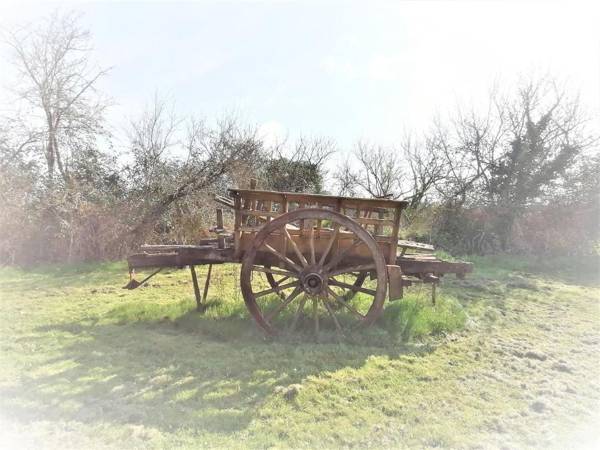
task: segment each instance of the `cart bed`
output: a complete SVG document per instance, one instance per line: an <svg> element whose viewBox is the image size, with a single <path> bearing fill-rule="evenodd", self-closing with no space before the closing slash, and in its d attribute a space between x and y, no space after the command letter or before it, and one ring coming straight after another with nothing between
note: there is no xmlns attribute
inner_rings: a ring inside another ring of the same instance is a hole
<svg viewBox="0 0 600 450"><path fill-rule="evenodd" d="M173 267L181 268L188 266L207 264L219 264L233 261L233 248L227 248L219 249L217 243L200 245L144 245L140 247L141 252L130 255L127 259L130 269L148 268Z"/></svg>

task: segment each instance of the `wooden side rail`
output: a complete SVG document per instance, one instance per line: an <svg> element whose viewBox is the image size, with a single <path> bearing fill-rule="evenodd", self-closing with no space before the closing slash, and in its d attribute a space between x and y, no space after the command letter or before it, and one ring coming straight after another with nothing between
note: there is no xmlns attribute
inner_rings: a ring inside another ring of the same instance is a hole
<svg viewBox="0 0 600 450"><path fill-rule="evenodd" d="M384 199L370 199L346 197L317 194L312 194L255 190L239 189L229 189L229 192L232 197L240 196L247 200L266 201L271 201L277 203L283 203L285 199L289 203L303 203L307 205L318 204L324 207L329 207L335 210L339 207L348 209L357 208L363 209L390 208L394 209L399 206L405 208L409 202Z"/></svg>

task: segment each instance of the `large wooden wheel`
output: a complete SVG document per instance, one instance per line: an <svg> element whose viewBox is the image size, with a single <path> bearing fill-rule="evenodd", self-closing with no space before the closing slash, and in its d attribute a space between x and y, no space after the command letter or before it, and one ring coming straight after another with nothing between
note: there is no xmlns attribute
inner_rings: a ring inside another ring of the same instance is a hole
<svg viewBox="0 0 600 450"><path fill-rule="evenodd" d="M369 325L381 315L387 290L387 275L385 259L373 237L355 221L339 213L323 209L300 209L282 215L264 225L243 256L241 272L241 288L247 308L259 326L268 334L277 334L285 331L294 332L300 325L312 322L316 334L322 328L333 327L338 333L357 325ZM363 286L368 274L372 274L367 286Z"/></svg>

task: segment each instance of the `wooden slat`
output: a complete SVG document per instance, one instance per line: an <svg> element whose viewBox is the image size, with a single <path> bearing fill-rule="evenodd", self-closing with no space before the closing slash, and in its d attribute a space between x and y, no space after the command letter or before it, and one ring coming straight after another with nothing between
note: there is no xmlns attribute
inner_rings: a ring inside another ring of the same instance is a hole
<svg viewBox="0 0 600 450"><path fill-rule="evenodd" d="M306 235L306 232L303 233L300 228L290 224L287 224L286 227L289 232L291 236L299 236ZM255 233L260 231L264 226L242 226L241 230L247 233ZM334 232L334 230L330 228L322 228L320 231L322 237L325 236L325 237ZM340 230L339 233L341 237L346 237L348 238L354 236L352 232ZM273 230L273 235L280 235L279 230ZM385 241L389 241L389 237L386 237Z"/></svg>
<svg viewBox="0 0 600 450"><path fill-rule="evenodd" d="M355 218L354 220L360 224L381 226L394 226L394 221L392 220L386 219L382 219L365 217L361 217L359 218Z"/></svg>
<svg viewBox="0 0 600 450"><path fill-rule="evenodd" d="M281 213L277 212L270 211L252 210L241 210L241 215L244 216L266 217L277 217L281 215Z"/></svg>
<svg viewBox="0 0 600 450"><path fill-rule="evenodd" d="M246 198L258 200L269 200L278 202L282 202L285 196L290 202L318 203L336 208L339 199L342 208L344 206L352 208L358 207L385 208L394 208L399 207L403 208L408 206L408 202L385 199L378 199L358 198L331 196L327 195L269 191L259 190L235 189L229 189L230 194L234 196L238 195Z"/></svg>
<svg viewBox="0 0 600 450"><path fill-rule="evenodd" d="M216 196L214 200L216 202L229 208L234 208L234 202L230 199L220 196Z"/></svg>

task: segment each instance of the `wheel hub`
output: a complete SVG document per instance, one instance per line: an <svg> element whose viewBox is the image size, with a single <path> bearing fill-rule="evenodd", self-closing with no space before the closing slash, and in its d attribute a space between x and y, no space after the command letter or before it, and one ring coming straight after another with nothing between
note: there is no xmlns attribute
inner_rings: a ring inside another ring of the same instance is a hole
<svg viewBox="0 0 600 450"><path fill-rule="evenodd" d="M317 295L323 292L326 286L324 278L321 273L313 268L306 271L302 274L301 278L302 286L305 292L311 295Z"/></svg>

